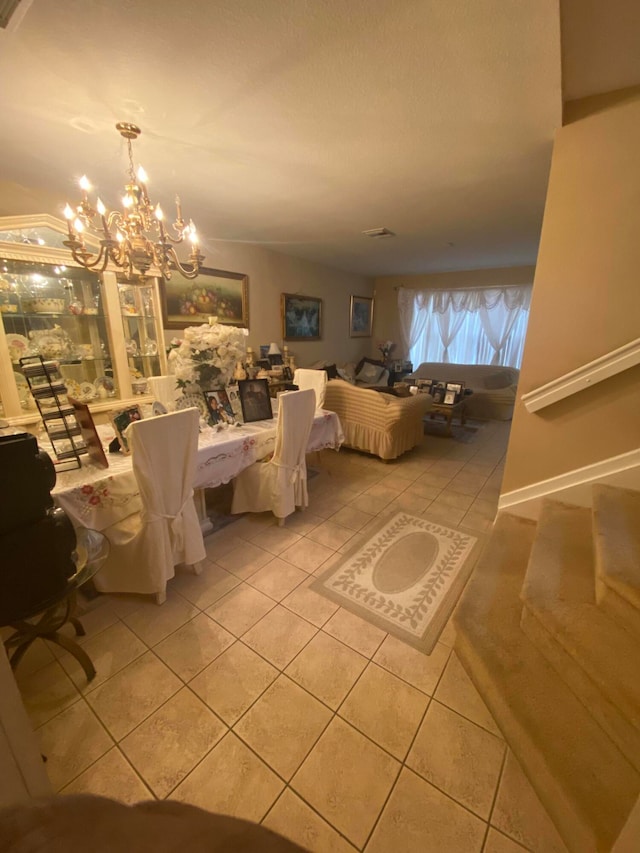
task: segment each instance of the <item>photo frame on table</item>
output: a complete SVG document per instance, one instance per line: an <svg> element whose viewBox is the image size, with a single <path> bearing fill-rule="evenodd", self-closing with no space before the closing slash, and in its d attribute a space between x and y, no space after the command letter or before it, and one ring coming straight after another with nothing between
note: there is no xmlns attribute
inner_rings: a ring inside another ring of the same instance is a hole
<svg viewBox="0 0 640 853"><path fill-rule="evenodd" d="M434 381L430 379L416 379L415 383L419 393L431 393L432 385Z"/></svg>
<svg viewBox="0 0 640 853"><path fill-rule="evenodd" d="M282 293L281 298L281 307L283 339L289 341L311 341L320 340L322 336L322 299L303 295Z"/></svg>
<svg viewBox="0 0 640 853"><path fill-rule="evenodd" d="M282 379L289 382L293 381L293 374L291 368L288 366L284 366L282 373Z"/></svg>
<svg viewBox="0 0 640 853"><path fill-rule="evenodd" d="M190 326L207 323L210 316L215 317L218 323L249 328L249 312L248 275L209 268L201 268L196 278L188 280L176 275L168 280L161 279L160 286L164 329L183 329Z"/></svg>
<svg viewBox="0 0 640 853"><path fill-rule="evenodd" d="M373 322L373 297L366 297L351 295L349 329L350 327L350 337L370 337L372 334Z"/></svg>
<svg viewBox="0 0 640 853"><path fill-rule="evenodd" d="M142 420L142 414L140 406L136 405L111 413L111 422L114 428L122 452L126 454L130 453L129 445L125 435L125 431L132 422Z"/></svg>
<svg viewBox="0 0 640 853"><path fill-rule="evenodd" d="M252 380L239 380L238 387L244 422L248 423L261 420L273 419L271 400L269 393L269 385L267 379L254 379Z"/></svg>
<svg viewBox="0 0 640 853"><path fill-rule="evenodd" d="M210 425L215 426L223 424L235 424L236 420L227 391L221 390L211 390L203 391L209 414Z"/></svg>
<svg viewBox="0 0 640 853"><path fill-rule="evenodd" d="M270 345L268 344L265 345L260 345L259 350L260 348L260 359L268 359Z"/></svg>
<svg viewBox="0 0 640 853"><path fill-rule="evenodd" d="M283 365L283 358L282 354L279 353L275 354L269 354L268 359L271 367L276 366Z"/></svg>
<svg viewBox="0 0 640 853"><path fill-rule="evenodd" d="M227 385L226 390L227 394L236 422L240 424L244 422L241 401L240 399L238 385L234 384L235 385Z"/></svg>
<svg viewBox="0 0 640 853"><path fill-rule="evenodd" d="M446 382L437 382L433 381L431 388L431 394L433 398L433 402L441 404L444 400L446 389Z"/></svg>
<svg viewBox="0 0 640 853"><path fill-rule="evenodd" d="M447 382L444 401L445 404L454 404L460 401L464 393L464 383L454 382Z"/></svg>
<svg viewBox="0 0 640 853"><path fill-rule="evenodd" d="M80 429L89 460L98 467L105 468L109 468L109 463L106 456L88 405L68 396L67 398L74 410L76 421Z"/></svg>

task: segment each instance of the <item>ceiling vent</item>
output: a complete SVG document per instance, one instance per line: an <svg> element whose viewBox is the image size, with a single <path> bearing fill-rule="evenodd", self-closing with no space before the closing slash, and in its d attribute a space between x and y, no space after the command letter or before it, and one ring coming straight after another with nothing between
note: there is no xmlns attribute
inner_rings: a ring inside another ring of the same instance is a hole
<svg viewBox="0 0 640 853"><path fill-rule="evenodd" d="M391 237L396 236L394 232L386 228L382 227L383 228L377 228L366 230L362 232L365 236L376 239Z"/></svg>
<svg viewBox="0 0 640 853"><path fill-rule="evenodd" d="M33 0L0 0L0 29L11 30L15 30L26 13ZM12 20L14 15L21 4L20 13Z"/></svg>

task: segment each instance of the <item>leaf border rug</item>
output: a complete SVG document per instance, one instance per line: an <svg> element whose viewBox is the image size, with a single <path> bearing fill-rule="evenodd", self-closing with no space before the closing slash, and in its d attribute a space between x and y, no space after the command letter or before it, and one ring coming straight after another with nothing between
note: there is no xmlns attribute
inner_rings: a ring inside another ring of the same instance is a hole
<svg viewBox="0 0 640 853"><path fill-rule="evenodd" d="M448 526L437 521L399 512L382 519L377 528L365 541L351 549L340 563L318 576L311 584L312 589L367 621L427 654L431 652L454 607L480 553L485 539L482 534ZM394 551L398 561L394 567Z"/></svg>

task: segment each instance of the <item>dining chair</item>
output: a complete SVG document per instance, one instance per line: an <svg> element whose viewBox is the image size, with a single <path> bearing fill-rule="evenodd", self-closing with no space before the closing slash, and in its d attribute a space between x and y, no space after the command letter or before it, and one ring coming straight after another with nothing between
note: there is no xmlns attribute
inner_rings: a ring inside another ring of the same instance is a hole
<svg viewBox="0 0 640 853"><path fill-rule="evenodd" d="M327 374L325 370L305 369L299 368L294 371L294 383L300 390L313 389L316 395L316 409L322 409L324 405L327 380Z"/></svg>
<svg viewBox="0 0 640 853"><path fill-rule="evenodd" d="M273 511L280 526L284 526L284 519L299 507L304 508L308 505L306 449L314 417L316 405L315 391L311 389L286 392L279 395L278 417L274 453L270 459L257 462L242 471L233 481L232 513Z"/></svg>
<svg viewBox="0 0 640 853"><path fill-rule="evenodd" d="M191 565L196 574L200 573L200 562L205 556L204 542L193 498L193 483L195 479L198 441L199 410L194 407L152 418L134 422L127 428L127 436L131 450L133 470L139 488L142 509L125 518L103 531L111 543L110 554L105 564L94 578L94 584L99 591L155 594L157 603L162 604L166 599L166 584L175 574L174 567L179 564Z"/></svg>

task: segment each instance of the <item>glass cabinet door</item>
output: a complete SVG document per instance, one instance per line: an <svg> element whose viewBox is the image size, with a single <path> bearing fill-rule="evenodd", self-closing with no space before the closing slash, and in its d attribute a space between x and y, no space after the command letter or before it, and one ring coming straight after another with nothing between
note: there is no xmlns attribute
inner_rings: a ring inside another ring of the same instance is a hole
<svg viewBox="0 0 640 853"><path fill-rule="evenodd" d="M28 412L34 405L21 370L20 357L40 354L43 358L57 361L69 394L82 402L88 403L118 396L111 357L109 326L104 312L100 277L92 272L67 266L20 260L0 259L0 313L21 407Z"/></svg>
<svg viewBox="0 0 640 853"><path fill-rule="evenodd" d="M147 379L162 373L160 351L162 344L158 339L157 305L155 284L152 280L149 285L131 284L119 281L118 286L120 305L126 349L133 393L145 393L147 389Z"/></svg>

